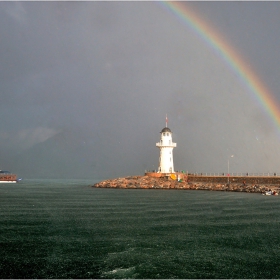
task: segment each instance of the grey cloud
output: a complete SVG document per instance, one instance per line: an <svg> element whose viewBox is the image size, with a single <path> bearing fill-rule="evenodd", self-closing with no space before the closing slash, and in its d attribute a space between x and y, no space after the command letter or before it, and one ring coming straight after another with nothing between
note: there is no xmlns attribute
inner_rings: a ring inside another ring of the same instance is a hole
<svg viewBox="0 0 280 280"><path fill-rule="evenodd" d="M203 172L225 172L228 154L236 154L231 169L236 172L277 170L280 152L278 148L278 130L247 87L241 82L238 76L218 55L175 16L165 11L159 3L147 2L0 2L0 19L0 117L2 121L0 128L0 165L28 177L70 177L74 175L80 177L109 177L143 173L145 169L157 168L159 150L154 146L159 139L159 132L165 124L165 114L168 114L170 128L174 133L174 140L179 145L174 151L175 169ZM205 18L220 31L227 42L243 54L261 79L268 83L270 89L279 99L277 74L279 62L278 49L279 41L274 24L279 25L279 4L200 2L189 2L184 5L190 5L201 18ZM257 16L262 13L267 20L260 22ZM260 46L254 44L265 38ZM246 22L240 19L246 15Z"/></svg>

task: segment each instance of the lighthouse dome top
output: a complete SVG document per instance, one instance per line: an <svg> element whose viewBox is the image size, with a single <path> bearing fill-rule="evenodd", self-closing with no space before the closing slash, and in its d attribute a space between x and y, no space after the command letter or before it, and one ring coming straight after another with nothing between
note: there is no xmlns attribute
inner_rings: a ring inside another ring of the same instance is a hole
<svg viewBox="0 0 280 280"><path fill-rule="evenodd" d="M164 127L161 132L161 133L166 132L170 132L171 134L171 130L167 127Z"/></svg>

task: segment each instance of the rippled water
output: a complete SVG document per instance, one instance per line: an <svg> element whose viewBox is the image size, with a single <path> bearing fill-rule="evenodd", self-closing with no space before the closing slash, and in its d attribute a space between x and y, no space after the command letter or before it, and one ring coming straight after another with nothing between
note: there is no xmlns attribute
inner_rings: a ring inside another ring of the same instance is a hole
<svg viewBox="0 0 280 280"><path fill-rule="evenodd" d="M258 194L202 191L168 190L110 189L97 189L89 187L96 182L92 181L27 180L17 184L0 184L0 251L0 278L280 278L280 196L263 196Z"/></svg>

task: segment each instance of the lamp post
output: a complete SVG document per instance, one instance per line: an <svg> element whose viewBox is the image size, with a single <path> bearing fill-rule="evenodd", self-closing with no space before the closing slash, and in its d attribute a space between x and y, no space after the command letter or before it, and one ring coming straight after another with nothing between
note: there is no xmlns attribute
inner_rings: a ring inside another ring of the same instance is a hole
<svg viewBox="0 0 280 280"><path fill-rule="evenodd" d="M228 185L229 183L229 175L230 177L229 170L229 163L230 157L232 157L230 158L234 157L234 155L232 155L229 157L228 158L228 175L227 173L228 177Z"/></svg>

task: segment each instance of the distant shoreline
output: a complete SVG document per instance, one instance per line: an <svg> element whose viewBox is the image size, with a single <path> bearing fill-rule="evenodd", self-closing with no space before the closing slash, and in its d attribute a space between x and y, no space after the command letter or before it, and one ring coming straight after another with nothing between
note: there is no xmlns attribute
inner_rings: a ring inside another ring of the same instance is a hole
<svg viewBox="0 0 280 280"><path fill-rule="evenodd" d="M129 177L118 178L105 180L97 183L92 186L98 188L107 188L130 189L168 189L191 190L198 190L221 191L239 192L256 193L265 193L270 190L278 193L280 189L279 185L273 184L246 184L246 182L240 183L230 183L230 184L210 182L188 181L181 181L173 180L170 178L157 178L146 176L127 176Z"/></svg>

